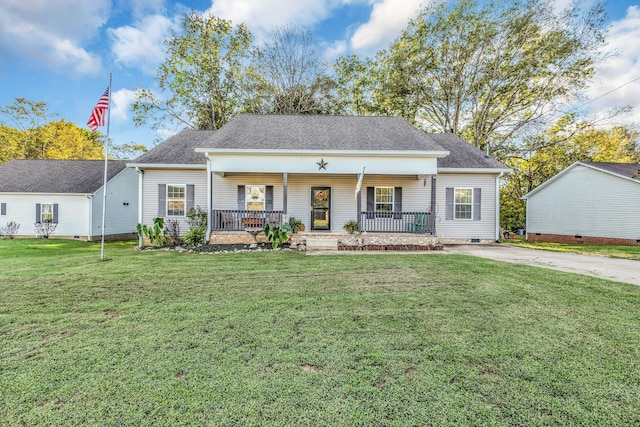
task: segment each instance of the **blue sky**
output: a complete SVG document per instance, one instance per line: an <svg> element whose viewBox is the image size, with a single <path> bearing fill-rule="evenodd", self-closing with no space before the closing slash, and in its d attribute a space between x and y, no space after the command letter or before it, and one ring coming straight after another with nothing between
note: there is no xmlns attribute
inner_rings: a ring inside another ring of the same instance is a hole
<svg viewBox="0 0 640 427"><path fill-rule="evenodd" d="M385 47L396 37L423 2L418 0L149 0L1 0L0 8L0 105L9 105L18 97L47 102L50 113L84 128L92 108L108 85L109 73L113 73L113 88L110 135L115 144L134 142L152 147L158 135L149 128L135 128L131 118L130 106L136 87L154 88L155 68L163 59L164 50L162 42L184 13L191 9L204 13L211 13L238 23L246 23L258 41L275 27L293 23L310 28L320 51L330 63L339 55L352 53L368 56ZM636 113L617 118L615 124L635 125L634 118L640 110L640 80L627 84L640 76L640 0L608 0L606 7L610 20L608 46L618 54L599 66L596 84L586 90L587 99L597 99L588 105L596 114L614 106L637 104ZM571 0L557 0L559 7Z"/></svg>

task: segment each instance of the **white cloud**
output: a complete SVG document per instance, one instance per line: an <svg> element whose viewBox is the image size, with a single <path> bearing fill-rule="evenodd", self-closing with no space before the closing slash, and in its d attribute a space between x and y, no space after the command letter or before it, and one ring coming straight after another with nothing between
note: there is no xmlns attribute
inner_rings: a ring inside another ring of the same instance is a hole
<svg viewBox="0 0 640 427"><path fill-rule="evenodd" d="M162 62L165 56L163 41L166 39L174 25L173 21L163 16L157 15L153 15L147 17L131 26L124 26L107 31L113 43L112 50L116 61L130 67L138 67L151 75L155 70L157 65Z"/></svg>
<svg viewBox="0 0 640 427"><path fill-rule="evenodd" d="M125 89L121 89L112 93L111 99L112 103L111 113L111 117L117 120L122 121L127 121L128 117L128 110L135 100L137 91L133 90Z"/></svg>
<svg viewBox="0 0 640 427"><path fill-rule="evenodd" d="M131 9L133 16L137 18L141 18L149 14L160 14L166 10L165 5L165 0L133 0L128 4Z"/></svg>
<svg viewBox="0 0 640 427"><path fill-rule="evenodd" d="M326 19L330 14L332 10L341 5L351 3L351 0L273 0L269 1L259 0L212 0L212 6L204 13L214 15L232 21L235 26L242 23L247 25L259 41L267 32L276 27L294 23L303 27L311 26Z"/></svg>
<svg viewBox="0 0 640 427"><path fill-rule="evenodd" d="M640 40L640 6L632 6L627 9L626 17L612 23L607 40L609 49L613 50L616 54L597 67L596 72L596 84L588 89L586 93L589 99L595 100L588 105L594 111L601 111L626 105L634 105L636 116L640 106L640 80L635 80L640 78L640 44L636 41ZM633 119L632 115L625 117L618 117L616 122L631 124Z"/></svg>
<svg viewBox="0 0 640 427"><path fill-rule="evenodd" d="M383 47L397 37L406 26L409 20L416 16L417 12L425 1L421 0L383 0L374 4L369 21L359 26L353 35L350 40L351 47L355 50L367 50L378 49Z"/></svg>
<svg viewBox="0 0 640 427"><path fill-rule="evenodd" d="M348 47L346 42L342 40L339 40L334 42L324 50L323 59L328 62L334 62L336 58L342 55L346 52Z"/></svg>
<svg viewBox="0 0 640 427"><path fill-rule="evenodd" d="M99 57L82 48L82 44L96 35L100 27L105 23L109 13L110 0L96 0L89 2L82 0L60 0L53 2L46 0L3 0L0 4L0 50L28 57L53 69L70 70L78 74L89 74L97 72L101 67Z"/></svg>

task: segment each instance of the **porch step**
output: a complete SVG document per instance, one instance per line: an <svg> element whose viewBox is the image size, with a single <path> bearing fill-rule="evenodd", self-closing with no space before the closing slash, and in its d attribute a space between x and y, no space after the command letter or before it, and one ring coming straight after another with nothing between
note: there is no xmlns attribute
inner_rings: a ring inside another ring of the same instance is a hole
<svg viewBox="0 0 640 427"><path fill-rule="evenodd" d="M306 238L306 247L307 251L319 250L330 251L338 251L338 240L336 239Z"/></svg>

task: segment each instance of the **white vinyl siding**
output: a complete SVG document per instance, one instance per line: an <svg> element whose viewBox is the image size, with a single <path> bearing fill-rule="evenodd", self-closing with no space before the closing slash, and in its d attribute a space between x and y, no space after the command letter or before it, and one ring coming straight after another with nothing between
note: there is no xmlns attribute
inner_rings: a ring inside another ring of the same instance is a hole
<svg viewBox="0 0 640 427"><path fill-rule="evenodd" d="M142 200L141 213L142 223L149 225L153 225L153 219L158 217L158 185L177 184L194 185L194 207L199 206L205 211L207 207L207 175L206 170L173 170L149 169L144 171L142 178ZM186 217L176 217L180 223L182 235L188 231L188 225L186 221Z"/></svg>
<svg viewBox="0 0 640 427"><path fill-rule="evenodd" d="M537 233L633 239L640 239L640 182L632 181L580 165L578 165L529 198L527 202L527 234Z"/></svg>
<svg viewBox="0 0 640 427"><path fill-rule="evenodd" d="M35 236L34 225L36 221L36 205L49 205L53 208L54 203L58 205L58 222L53 237L86 237L89 229L90 209L91 200L85 195L43 194L11 194L5 193L6 197L3 197L11 207L0 221L0 227L4 226L9 222L13 221L21 225L18 231L19 236Z"/></svg>
<svg viewBox="0 0 640 427"><path fill-rule="evenodd" d="M482 241L492 241L496 239L496 184L497 174L439 173L437 177L436 186L436 215L435 219L436 235L444 242L469 242L476 238ZM479 212L472 212L472 218L477 218L480 213L479 220L446 220L446 194L447 188L463 188L480 189Z"/></svg>
<svg viewBox="0 0 640 427"><path fill-rule="evenodd" d="M138 219L138 179L139 173L131 168L126 168L109 181L107 187L107 206L105 235L113 234L134 233ZM92 221L92 234L94 238L101 235L103 193L102 188L93 194L91 211Z"/></svg>

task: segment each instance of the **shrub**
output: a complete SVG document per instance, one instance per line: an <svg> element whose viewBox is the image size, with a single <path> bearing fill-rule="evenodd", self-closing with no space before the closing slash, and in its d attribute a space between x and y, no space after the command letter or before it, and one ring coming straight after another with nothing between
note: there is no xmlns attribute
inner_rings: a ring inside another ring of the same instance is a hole
<svg viewBox="0 0 640 427"><path fill-rule="evenodd" d="M166 228L168 235L170 239L173 244L179 244L180 240L180 222L176 219L167 220L165 228Z"/></svg>
<svg viewBox="0 0 640 427"><path fill-rule="evenodd" d="M167 243L168 232L164 225L164 218L154 218L154 222L153 226L149 226L144 224L137 224L136 229L139 236L148 238L151 245L158 246L165 246Z"/></svg>
<svg viewBox="0 0 640 427"><path fill-rule="evenodd" d="M289 240L289 234L292 230L291 226L287 223L280 226L272 226L268 224L265 225L264 232L267 238L272 244L272 248L276 249Z"/></svg>
<svg viewBox="0 0 640 427"><path fill-rule="evenodd" d="M202 226L206 228L207 222L207 212L198 205L198 206L190 208L186 215L187 217L187 222L191 230L192 229L196 229Z"/></svg>
<svg viewBox="0 0 640 427"><path fill-rule="evenodd" d="M291 228L293 233L297 233L299 231L304 231L304 225L301 220L291 217L289 220L289 224Z"/></svg>
<svg viewBox="0 0 640 427"><path fill-rule="evenodd" d="M53 235L57 227L57 224L52 222L43 222L39 223L34 223L34 230L37 236L42 238L47 239L52 235Z"/></svg>
<svg viewBox="0 0 640 427"><path fill-rule="evenodd" d="M184 239L185 243L192 246L196 247L202 245L205 240L205 225L201 225L195 228L192 228L185 234Z"/></svg>
<svg viewBox="0 0 640 427"><path fill-rule="evenodd" d="M19 228L20 228L20 224L19 224L14 221L11 221L6 224L6 226L2 228L2 234L7 237L7 238L12 239L16 236Z"/></svg>
<svg viewBox="0 0 640 427"><path fill-rule="evenodd" d="M356 221L354 220L348 220L343 226L344 230L348 232L346 233L353 234L357 231L358 231L358 225Z"/></svg>

